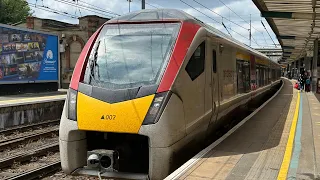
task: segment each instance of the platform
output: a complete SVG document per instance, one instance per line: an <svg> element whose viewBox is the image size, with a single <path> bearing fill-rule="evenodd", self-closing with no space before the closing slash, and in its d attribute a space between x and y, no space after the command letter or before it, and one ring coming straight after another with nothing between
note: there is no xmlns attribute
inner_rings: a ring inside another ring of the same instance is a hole
<svg viewBox="0 0 320 180"><path fill-rule="evenodd" d="M166 178L166 180L173 179L188 179L192 180L225 179L231 180L250 179L315 179L320 178L319 170L320 166L320 96L310 93L300 92L292 87L292 82L287 79L283 79L284 83L282 88L276 96L268 103L242 125L235 128L233 133L228 133L223 137L202 151Z"/></svg>
<svg viewBox="0 0 320 180"><path fill-rule="evenodd" d="M0 129L10 128L14 126L24 125L28 124L41 122L43 121L60 119L67 93L66 89L53 92L35 93L14 95L0 96Z"/></svg>
<svg viewBox="0 0 320 180"><path fill-rule="evenodd" d="M53 92L33 93L24 94L12 95L0 96L0 108L3 107L15 106L20 105L24 105L31 104L49 102L65 100L67 92L65 89L61 89L61 90Z"/></svg>

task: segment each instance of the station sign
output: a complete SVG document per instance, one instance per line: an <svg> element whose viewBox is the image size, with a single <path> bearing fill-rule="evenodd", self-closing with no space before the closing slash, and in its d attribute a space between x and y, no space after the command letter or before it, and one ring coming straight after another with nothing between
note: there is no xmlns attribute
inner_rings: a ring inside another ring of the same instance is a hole
<svg viewBox="0 0 320 180"><path fill-rule="evenodd" d="M58 36L35 32L36 31L25 29L25 30L5 25L0 25L0 84L24 83L35 82L57 82L59 77L58 76L59 71L58 66L59 55L58 52Z"/></svg>

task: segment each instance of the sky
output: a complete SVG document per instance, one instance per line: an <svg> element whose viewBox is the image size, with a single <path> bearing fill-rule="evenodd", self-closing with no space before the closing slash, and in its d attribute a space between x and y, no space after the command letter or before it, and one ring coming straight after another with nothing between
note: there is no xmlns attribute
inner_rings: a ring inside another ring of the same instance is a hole
<svg viewBox="0 0 320 180"><path fill-rule="evenodd" d="M225 33L230 35L234 38L245 44L250 45L249 35L250 23L251 18L251 35L252 33L251 47L256 48L275 48L275 44L277 44L277 48L280 48L279 43L272 30L266 20L260 16L260 12L252 1L253 0L146 0L146 9L165 8L173 8L182 10L204 22ZM97 15L103 17L113 17L125 14L129 12L129 0L27 0L32 10L34 16L42 18L52 19L75 24L79 22L76 17L87 15ZM130 11L136 11L141 9L141 0L130 0ZM266 29L263 26L261 22L265 25ZM222 21L225 26L222 25Z"/></svg>

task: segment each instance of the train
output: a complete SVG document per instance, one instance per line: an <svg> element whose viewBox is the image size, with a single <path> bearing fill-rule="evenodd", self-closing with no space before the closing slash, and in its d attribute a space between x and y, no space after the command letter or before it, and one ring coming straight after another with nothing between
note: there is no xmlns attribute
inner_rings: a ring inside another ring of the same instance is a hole
<svg viewBox="0 0 320 180"><path fill-rule="evenodd" d="M225 34L213 27L182 11L174 9L151 9L132 12L109 20L92 35L84 47L79 57L74 70L61 118L59 130L59 144L62 170L66 173L75 175L80 174L120 178L139 179L163 179L174 170L173 166L180 153L187 148L200 142L226 124L225 117L235 112L238 107L246 105L281 82L281 66L261 53Z"/></svg>

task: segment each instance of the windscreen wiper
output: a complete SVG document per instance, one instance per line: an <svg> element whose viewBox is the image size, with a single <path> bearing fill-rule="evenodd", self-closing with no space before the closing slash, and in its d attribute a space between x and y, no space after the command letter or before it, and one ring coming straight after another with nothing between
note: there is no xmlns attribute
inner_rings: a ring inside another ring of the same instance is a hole
<svg viewBox="0 0 320 180"><path fill-rule="evenodd" d="M101 41L99 40L97 43L97 45L95 49L94 50L93 59L89 62L91 62L90 67L90 78L89 83L91 83L92 78L96 83L95 74L95 68L97 64L98 50Z"/></svg>

